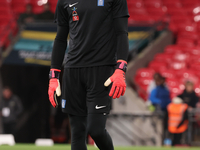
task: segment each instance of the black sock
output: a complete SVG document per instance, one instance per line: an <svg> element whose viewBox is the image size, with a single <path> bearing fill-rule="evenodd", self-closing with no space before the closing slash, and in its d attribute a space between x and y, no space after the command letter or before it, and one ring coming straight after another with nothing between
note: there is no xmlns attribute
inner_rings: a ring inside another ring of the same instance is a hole
<svg viewBox="0 0 200 150"><path fill-rule="evenodd" d="M92 138L93 139L100 150L114 150L113 143L111 138L108 132L106 131L105 126L107 118L107 116L102 114L88 114L87 121L87 129L88 133Z"/></svg>
<svg viewBox="0 0 200 150"><path fill-rule="evenodd" d="M69 115L70 122L71 128L71 150L87 150L86 141L86 127L87 117L81 116L79 116Z"/></svg>

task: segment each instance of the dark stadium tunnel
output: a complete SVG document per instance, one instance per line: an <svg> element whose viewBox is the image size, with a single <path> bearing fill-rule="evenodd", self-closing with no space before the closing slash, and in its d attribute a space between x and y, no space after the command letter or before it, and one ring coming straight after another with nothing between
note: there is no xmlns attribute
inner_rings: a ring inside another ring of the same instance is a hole
<svg viewBox="0 0 200 150"><path fill-rule="evenodd" d="M3 65L1 69L2 78L3 86L8 86L12 89L14 94L15 94L21 99L23 106L23 113L20 115L19 120L17 123L18 129L16 132L15 139L16 137L16 142L35 142L36 137L37 138L49 138L50 136L49 118L50 114L50 104L48 100L48 81L49 67L27 66L4 65ZM29 116L24 122L23 120L23 116L29 114Z"/></svg>

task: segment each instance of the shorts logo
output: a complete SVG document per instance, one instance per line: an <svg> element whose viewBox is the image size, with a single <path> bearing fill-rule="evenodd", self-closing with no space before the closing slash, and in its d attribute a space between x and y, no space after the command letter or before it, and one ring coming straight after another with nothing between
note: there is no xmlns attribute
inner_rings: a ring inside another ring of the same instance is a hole
<svg viewBox="0 0 200 150"><path fill-rule="evenodd" d="M100 109L105 107L107 106L100 106L96 105L95 108L96 109Z"/></svg>
<svg viewBox="0 0 200 150"><path fill-rule="evenodd" d="M104 6L104 0L97 0L97 6Z"/></svg>
<svg viewBox="0 0 200 150"><path fill-rule="evenodd" d="M72 10L73 10L72 15L73 22L74 21L78 21L79 19L79 17L76 10L78 9L74 7Z"/></svg>
<svg viewBox="0 0 200 150"><path fill-rule="evenodd" d="M62 108L65 108L66 104L66 100L64 99L62 99Z"/></svg>

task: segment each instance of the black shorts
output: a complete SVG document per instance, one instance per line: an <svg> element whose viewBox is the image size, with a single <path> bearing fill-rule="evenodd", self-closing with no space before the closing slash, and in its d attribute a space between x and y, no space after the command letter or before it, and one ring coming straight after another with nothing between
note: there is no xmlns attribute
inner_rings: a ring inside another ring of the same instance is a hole
<svg viewBox="0 0 200 150"><path fill-rule="evenodd" d="M109 94L111 86L107 87L104 86L104 82L113 74L114 70L114 66L97 66L97 67L75 68L66 68L65 67L63 76L62 93L62 102L61 100L62 111L69 114L74 115L81 116L85 116L90 113L109 113L111 108L111 97L109 97Z"/></svg>

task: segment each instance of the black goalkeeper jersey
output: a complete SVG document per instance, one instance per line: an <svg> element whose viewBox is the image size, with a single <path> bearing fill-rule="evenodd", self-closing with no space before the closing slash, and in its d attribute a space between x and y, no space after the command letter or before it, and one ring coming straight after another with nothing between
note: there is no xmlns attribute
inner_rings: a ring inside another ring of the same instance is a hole
<svg viewBox="0 0 200 150"><path fill-rule="evenodd" d="M116 35L114 30L113 19L121 17L129 17L128 11L127 4L126 0L58 0L55 17L56 21L59 26L64 26L69 28L69 49L66 62L65 67L69 68L82 67L98 66L105 65L112 65L116 64Z"/></svg>

